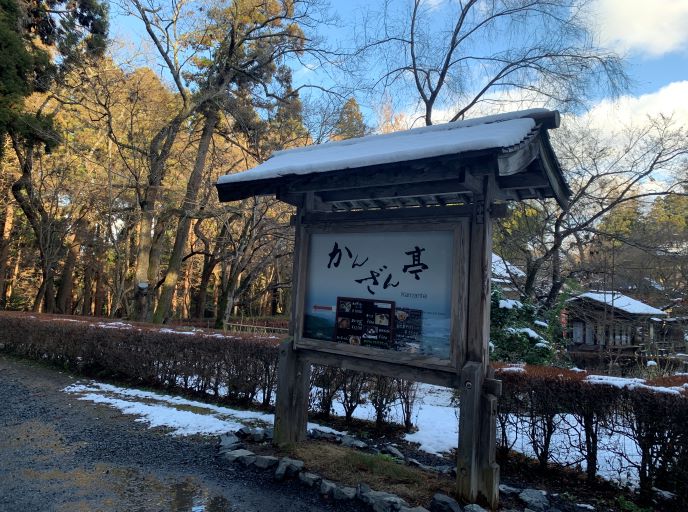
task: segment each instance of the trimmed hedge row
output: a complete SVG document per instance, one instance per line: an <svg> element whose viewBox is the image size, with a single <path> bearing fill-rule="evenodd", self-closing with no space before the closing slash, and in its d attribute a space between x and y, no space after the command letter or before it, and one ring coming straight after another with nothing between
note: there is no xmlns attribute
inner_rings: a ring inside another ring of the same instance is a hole
<svg viewBox="0 0 688 512"><path fill-rule="evenodd" d="M601 450L618 457L620 467L632 468L639 476L641 491L648 497L655 486L676 493L680 500L688 500L688 391L688 377L677 377L645 383L662 389L638 383L630 387L589 382L587 373L544 367L527 366L523 369L497 367L497 375L505 383L498 416L501 448L507 450L513 446L514 432L525 441L542 466L557 460L556 452L563 447L553 446L558 434L565 436L565 449L579 455L590 479L595 479ZM249 404L256 401L269 407L276 387L278 338L252 335L225 335L218 332L190 332L137 324L128 324L54 316L0 312L0 351L45 361L89 376L112 376L136 384L182 392L229 403ZM335 397L341 394L348 413L366 398L374 402L379 422L383 421L392 403L401 400L409 428L418 389L411 384L393 379L378 379L336 369L316 368L313 374L314 393L312 407L328 415ZM629 453L626 447L599 446L601 437L627 439L638 453Z"/></svg>
<svg viewBox="0 0 688 512"><path fill-rule="evenodd" d="M109 322L45 315L37 316L19 313L0 312L0 351L40 360L91 376L111 376L141 385L178 391L199 396L212 396L218 401L243 404L258 401L268 406L276 386L278 338L235 335L230 336L219 333L174 330L130 323Z"/></svg>
<svg viewBox="0 0 688 512"><path fill-rule="evenodd" d="M514 432L514 417L521 423L520 435L524 437L542 467L556 458L555 452L562 447L555 447L552 441L558 434L567 438L566 451L580 455L580 463L585 463L589 480L595 478L602 451L615 458L619 469L632 469L638 476L641 493L650 498L653 487L676 493L680 500L688 500L688 416L688 377L682 376L646 381L635 379L617 380L591 377L586 372L565 370L557 368L526 366L522 371L506 368L497 369L497 376L502 380L505 393L499 404L500 441L502 448L509 449L507 432ZM600 445L601 438L617 440L613 444L605 446Z"/></svg>

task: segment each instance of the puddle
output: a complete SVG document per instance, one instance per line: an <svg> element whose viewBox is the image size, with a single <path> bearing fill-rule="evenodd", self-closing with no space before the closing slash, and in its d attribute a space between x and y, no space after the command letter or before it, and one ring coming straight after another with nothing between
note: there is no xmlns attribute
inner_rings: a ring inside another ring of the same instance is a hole
<svg viewBox="0 0 688 512"><path fill-rule="evenodd" d="M229 501L222 496L209 496L206 490L201 488L189 479L183 482L174 484L169 488L173 498L170 505L170 512L228 512L232 511Z"/></svg>

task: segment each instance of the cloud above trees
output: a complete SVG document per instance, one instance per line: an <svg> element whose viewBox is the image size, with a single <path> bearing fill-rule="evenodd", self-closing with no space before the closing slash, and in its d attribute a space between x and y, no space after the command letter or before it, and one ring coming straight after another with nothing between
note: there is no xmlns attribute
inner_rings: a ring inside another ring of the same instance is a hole
<svg viewBox="0 0 688 512"><path fill-rule="evenodd" d="M656 57L676 51L688 51L688 3L684 0L664 0L660 2L649 2L645 0L596 0L591 6L590 19L595 26L597 34L602 44L614 50L624 53L630 52L650 57Z"/></svg>

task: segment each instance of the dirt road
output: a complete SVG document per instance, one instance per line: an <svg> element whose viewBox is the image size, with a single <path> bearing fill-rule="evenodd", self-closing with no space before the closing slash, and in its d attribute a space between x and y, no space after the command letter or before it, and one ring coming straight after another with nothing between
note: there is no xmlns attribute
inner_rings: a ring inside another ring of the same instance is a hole
<svg viewBox="0 0 688 512"><path fill-rule="evenodd" d="M76 381L73 377L32 363L0 356L0 512L66 511L191 511L195 512L348 511L359 510L356 506L324 503L313 491L302 489L295 481L280 484L273 481L269 472L248 470L236 465L230 465L218 458L214 439L207 437L174 437L159 429L152 430L111 408L78 400L60 390Z"/></svg>

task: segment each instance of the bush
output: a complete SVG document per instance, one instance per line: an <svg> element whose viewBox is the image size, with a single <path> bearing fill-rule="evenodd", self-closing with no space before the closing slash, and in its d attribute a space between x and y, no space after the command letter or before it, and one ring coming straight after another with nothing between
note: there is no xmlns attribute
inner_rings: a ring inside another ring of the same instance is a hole
<svg viewBox="0 0 688 512"><path fill-rule="evenodd" d="M599 440L602 433L620 440L617 446L605 446L606 451L613 453L620 469L633 469L637 474L641 494L649 500L655 487L676 493L679 501L688 499L685 483L688 473L688 377L666 378L643 382L636 379L591 381L586 372L547 367L528 366L515 367L497 367L497 375L503 382L504 395L500 401L499 420L501 448L508 449L509 438L504 430L509 428L514 433L514 421L524 424L525 438L542 467L556 460L552 442L555 433L559 432L568 442L558 448L580 455L580 461L586 462L588 480L595 480L599 459ZM622 439L630 441L636 448L629 451Z"/></svg>
<svg viewBox="0 0 688 512"><path fill-rule="evenodd" d="M275 387L277 367L277 348L279 340L273 337L260 337L244 335L227 336L217 333L181 331L138 324L129 324L44 315L37 316L18 313L0 312L0 351L39 360L90 376L106 376L125 380L134 384L171 390L207 397L212 396L220 402L247 404L260 397L263 405L269 405Z"/></svg>

